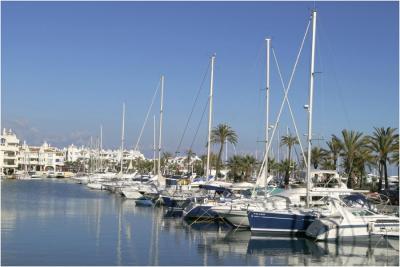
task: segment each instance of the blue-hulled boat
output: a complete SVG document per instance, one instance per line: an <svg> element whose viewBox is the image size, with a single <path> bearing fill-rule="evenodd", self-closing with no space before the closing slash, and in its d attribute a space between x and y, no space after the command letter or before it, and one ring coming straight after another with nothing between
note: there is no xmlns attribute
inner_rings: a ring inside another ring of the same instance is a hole
<svg viewBox="0 0 400 267"><path fill-rule="evenodd" d="M138 206L152 206L154 205L153 201L150 198L142 197L140 198L136 200L135 199L135 204Z"/></svg>
<svg viewBox="0 0 400 267"><path fill-rule="evenodd" d="M182 209L187 205L190 200L189 201L188 197L180 196L168 196L162 195L161 197L165 206L166 206L169 208L178 208Z"/></svg>
<svg viewBox="0 0 400 267"><path fill-rule="evenodd" d="M309 226L318 216L316 213L311 210L307 209L289 209L285 210L257 211L248 211L248 218L250 226L251 231L255 233L259 233L299 235L303 235Z"/></svg>
<svg viewBox="0 0 400 267"><path fill-rule="evenodd" d="M211 209L218 201L225 200L232 195L232 191L224 187L209 185L200 185L199 188L209 191L214 191L214 195L209 195L209 197L195 197L191 199L191 203L187 206L185 208L183 212L184 218L187 220L213 220L219 217L217 213L211 210Z"/></svg>

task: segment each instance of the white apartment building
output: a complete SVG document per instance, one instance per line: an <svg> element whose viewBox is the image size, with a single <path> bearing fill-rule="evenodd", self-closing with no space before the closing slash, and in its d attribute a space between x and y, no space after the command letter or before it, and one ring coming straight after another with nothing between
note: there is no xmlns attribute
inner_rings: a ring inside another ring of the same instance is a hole
<svg viewBox="0 0 400 267"><path fill-rule="evenodd" d="M188 165L187 158L187 156L178 156L174 158L168 160L169 163L176 164L178 165L179 171L185 172L192 171L187 169ZM195 156L192 156L189 164L189 168L193 166L193 164L197 161L201 161L201 160L197 155L193 155Z"/></svg>
<svg viewBox="0 0 400 267"><path fill-rule="evenodd" d="M22 170L31 171L62 171L64 164L64 155L63 151L51 146L45 142L41 146L37 147L33 146L29 146L25 143L20 147L18 161L18 169Z"/></svg>
<svg viewBox="0 0 400 267"><path fill-rule="evenodd" d="M113 169L121 163L121 150L103 150L101 151L84 147L78 147L73 144L62 150L51 146L46 142L39 146L28 146L24 140L22 145L14 132L4 129L0 137L0 170L2 174L9 175L16 174L17 170L26 171L62 171L66 161L73 162L80 160L85 164L87 170L91 164L91 168L100 169ZM123 165L129 165L130 161L138 158L145 159L144 155L140 151L130 150L123 151Z"/></svg>
<svg viewBox="0 0 400 267"><path fill-rule="evenodd" d="M64 160L70 162L74 162L78 160L82 161L85 165L86 169L91 168L89 162L92 158L92 164L95 165L94 169L103 169L103 170L107 168L112 169L120 164L121 160L121 151L119 150L104 149L100 151L95 149L92 149L84 147L78 147L72 144L63 150L64 154ZM123 157L123 164L128 165L130 161L138 158L145 159L144 155L140 151L130 150L124 150Z"/></svg>
<svg viewBox="0 0 400 267"><path fill-rule="evenodd" d="M15 133L13 133L11 129L9 130L4 129L2 134L0 136L0 170L2 174L10 175L15 174L18 166L19 143L19 139L17 137Z"/></svg>
<svg viewBox="0 0 400 267"><path fill-rule="evenodd" d="M74 162L78 160L85 161L83 160L88 160L90 157L90 151L84 147L83 146L79 147L78 147L73 144L72 144L66 148L65 147L63 151L65 156L65 161Z"/></svg>

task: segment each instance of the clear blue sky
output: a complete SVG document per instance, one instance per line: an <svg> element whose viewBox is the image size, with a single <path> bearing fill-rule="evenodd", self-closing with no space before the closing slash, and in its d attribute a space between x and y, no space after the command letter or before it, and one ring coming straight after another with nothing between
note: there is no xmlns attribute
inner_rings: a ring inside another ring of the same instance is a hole
<svg viewBox="0 0 400 267"><path fill-rule="evenodd" d="M135 143L153 92L161 74L165 74L165 115L164 134L165 149L174 153L178 143L195 96L212 53L217 53L215 76L214 125L223 122L228 123L239 135L238 152L253 153L262 146L257 140L263 137L264 105L264 91L259 91L265 83L265 58L264 37L270 36L283 73L284 79L288 80L314 2L260 2L244 3L201 2L171 3L149 2L2 2L2 126L11 127L24 139L33 144L40 144L44 139L59 147L70 143L87 144L90 135L99 135L99 125L104 124L104 146L117 148L120 144L121 112L122 101L126 101L126 143L129 148ZM398 79L399 67L398 2L318 2L316 71L323 72L316 77L314 116L314 134L328 138L345 128L371 133L374 126L398 127ZM310 55L310 38L307 39L289 96L300 132L306 134L307 122L303 106L308 100L308 82ZM275 64L271 60L271 122L275 120L283 94ZM189 147L207 98L209 82L208 77L182 147L182 151ZM207 125L204 118L194 149L199 154L204 153ZM152 144L152 117L141 142L141 149L148 155ZM281 122L281 135L287 126L294 130L286 107ZM158 113L158 101L154 112Z"/></svg>

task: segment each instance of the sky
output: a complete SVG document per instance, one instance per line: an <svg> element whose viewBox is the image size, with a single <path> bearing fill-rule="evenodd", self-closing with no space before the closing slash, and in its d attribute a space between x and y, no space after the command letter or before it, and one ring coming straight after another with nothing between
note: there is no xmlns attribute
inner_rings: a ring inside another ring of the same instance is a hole
<svg viewBox="0 0 400 267"><path fill-rule="evenodd" d="M12 128L20 138L30 144L39 145L45 140L52 145L62 147L69 144L88 145L91 137L97 138L103 124L103 147L116 148L120 147L122 102L126 102L125 143L129 149L135 145L153 95L161 76L165 74L163 141L164 151L176 152L198 90L199 96L180 149L183 154L193 143L193 150L199 154L206 154L207 113L199 124L208 99L210 79L209 58L215 52L213 127L222 122L230 125L238 134L237 153L261 154L263 150L265 115L266 37L270 37L285 84L287 84L315 2L35 2L3 2L1 8L2 79L1 127ZM398 2L316 2L317 17L313 131L315 138L314 144L323 146L332 134L340 135L342 129L356 130L370 135L374 127L398 127L399 91L399 54ZM289 99L301 138L307 131L307 114L302 106L308 103L311 47L311 27L303 47L289 93ZM283 90L275 61L271 56L270 123L274 124L283 98ZM153 114L158 120L159 108L158 94L138 148L150 157L153 144ZM286 104L275 136L294 132L294 128ZM228 146L228 155L234 152L233 146ZM272 153L278 153L277 145L273 145Z"/></svg>

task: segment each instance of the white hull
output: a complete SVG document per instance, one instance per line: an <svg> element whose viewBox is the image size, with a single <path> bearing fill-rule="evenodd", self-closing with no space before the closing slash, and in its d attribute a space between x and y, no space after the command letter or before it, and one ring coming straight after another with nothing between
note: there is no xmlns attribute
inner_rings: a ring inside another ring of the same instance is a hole
<svg viewBox="0 0 400 267"><path fill-rule="evenodd" d="M247 210L244 210L232 209L228 206L216 206L210 209L215 212L221 217L225 220L227 221L234 226L237 227L249 228L250 226L248 219L247 212Z"/></svg>
<svg viewBox="0 0 400 267"><path fill-rule="evenodd" d="M98 183L89 183L88 182L87 187L91 189L102 190L102 184Z"/></svg>
<svg viewBox="0 0 400 267"><path fill-rule="evenodd" d="M307 236L315 238L317 240L346 240L359 239L380 238L383 236L395 237L399 238L399 223L383 223L369 222L349 224L342 224L338 221L341 219L333 219L325 218L314 222L307 230Z"/></svg>
<svg viewBox="0 0 400 267"><path fill-rule="evenodd" d="M306 232L306 235L317 240L336 240L361 239L386 236L385 237L399 238L399 218L397 217L373 213L372 211L362 208L347 207L342 205L342 203L337 200L331 201L331 203L335 209L335 213L330 216L316 220L309 226Z"/></svg>
<svg viewBox="0 0 400 267"><path fill-rule="evenodd" d="M234 211L234 212L227 214L223 217L236 227L247 228L251 227L250 226L248 219L247 212L245 211Z"/></svg>
<svg viewBox="0 0 400 267"><path fill-rule="evenodd" d="M121 192L125 198L130 199L138 199L144 196L138 191L136 190L126 190L122 189Z"/></svg>

